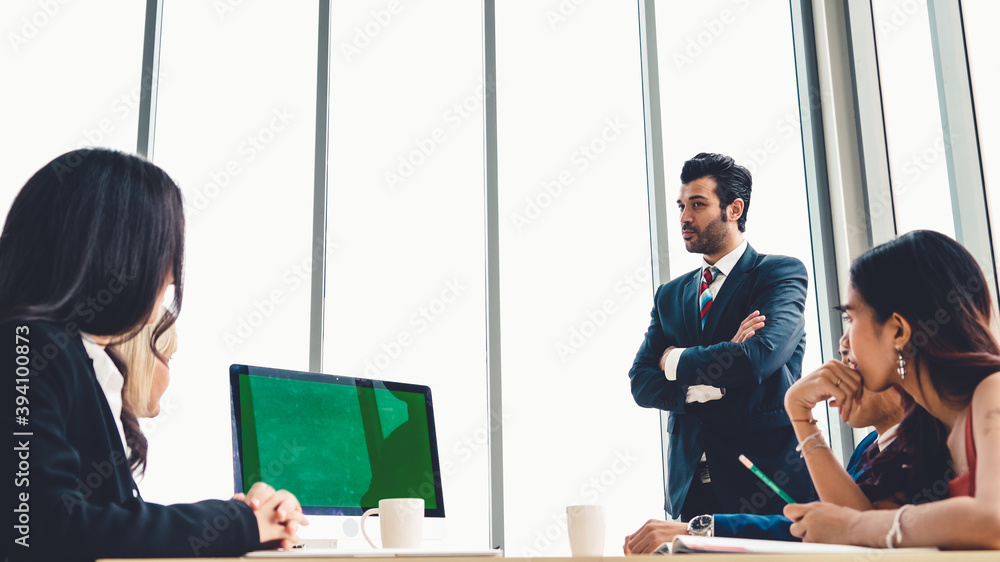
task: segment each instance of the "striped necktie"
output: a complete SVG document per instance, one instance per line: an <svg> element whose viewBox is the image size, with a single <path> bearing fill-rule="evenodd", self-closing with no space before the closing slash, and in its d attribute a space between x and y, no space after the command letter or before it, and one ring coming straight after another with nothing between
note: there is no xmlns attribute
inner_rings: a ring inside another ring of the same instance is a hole
<svg viewBox="0 0 1000 562"><path fill-rule="evenodd" d="M865 483L874 483L875 478L870 474L873 462L881 452L877 439L871 443L871 444L863 455L856 467L853 476L856 482L860 484Z"/></svg>
<svg viewBox="0 0 1000 562"><path fill-rule="evenodd" d="M700 287L699 296L700 318L702 330L704 327L706 319L708 313L711 308L714 299L714 295L712 291L709 287L716 277L717 271L716 267L708 267L703 270L703 276Z"/></svg>

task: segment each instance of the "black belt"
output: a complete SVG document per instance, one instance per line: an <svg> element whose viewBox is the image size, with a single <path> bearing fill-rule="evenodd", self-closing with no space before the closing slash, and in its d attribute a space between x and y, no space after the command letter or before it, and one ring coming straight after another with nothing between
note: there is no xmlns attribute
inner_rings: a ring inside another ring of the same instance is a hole
<svg viewBox="0 0 1000 562"><path fill-rule="evenodd" d="M696 467L695 479L703 484L711 483L711 478L707 461L700 461Z"/></svg>

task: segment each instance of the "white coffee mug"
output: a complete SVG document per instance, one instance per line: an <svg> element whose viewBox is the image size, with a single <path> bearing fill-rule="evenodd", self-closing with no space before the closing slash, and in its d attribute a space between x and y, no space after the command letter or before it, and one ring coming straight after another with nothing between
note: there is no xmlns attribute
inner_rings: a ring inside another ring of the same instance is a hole
<svg viewBox="0 0 1000 562"><path fill-rule="evenodd" d="M366 519L376 513L379 517L382 548L420 548L422 541L422 528L425 505L423 498L400 498L398 499L384 499L379 501L379 507L367 510L362 516L360 525L364 538L374 548L379 548L368 535L365 528Z"/></svg>
<svg viewBox="0 0 1000 562"><path fill-rule="evenodd" d="M604 555L605 531L605 519L603 506L597 505L576 505L566 507L568 531L571 551L573 556L599 557Z"/></svg>

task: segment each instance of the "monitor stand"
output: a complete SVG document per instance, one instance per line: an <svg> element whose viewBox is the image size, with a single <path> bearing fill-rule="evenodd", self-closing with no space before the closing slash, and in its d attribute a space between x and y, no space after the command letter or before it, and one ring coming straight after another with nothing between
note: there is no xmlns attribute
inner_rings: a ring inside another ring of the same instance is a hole
<svg viewBox="0 0 1000 562"><path fill-rule="evenodd" d="M369 546L364 539L360 530L360 516L343 516L305 515L311 525L299 528L298 535L302 540L302 544L308 544L310 548L318 547L327 548L360 548ZM444 517L425 517L423 525L423 541L443 541L447 536L447 525ZM380 538L379 520L376 516L366 521L369 536L377 542Z"/></svg>
<svg viewBox="0 0 1000 562"><path fill-rule="evenodd" d="M338 539L319 539L303 538L299 544L293 548L302 548L315 549L319 548L326 549L334 549L338 548Z"/></svg>

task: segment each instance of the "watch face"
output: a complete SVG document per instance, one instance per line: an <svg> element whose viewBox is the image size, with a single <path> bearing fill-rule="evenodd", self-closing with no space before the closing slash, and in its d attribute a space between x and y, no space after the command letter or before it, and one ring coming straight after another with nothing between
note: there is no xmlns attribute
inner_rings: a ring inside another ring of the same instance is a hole
<svg viewBox="0 0 1000 562"><path fill-rule="evenodd" d="M697 533L700 534L707 532L711 526L713 519L711 515L700 515L690 520L689 525L689 532L693 534Z"/></svg>

